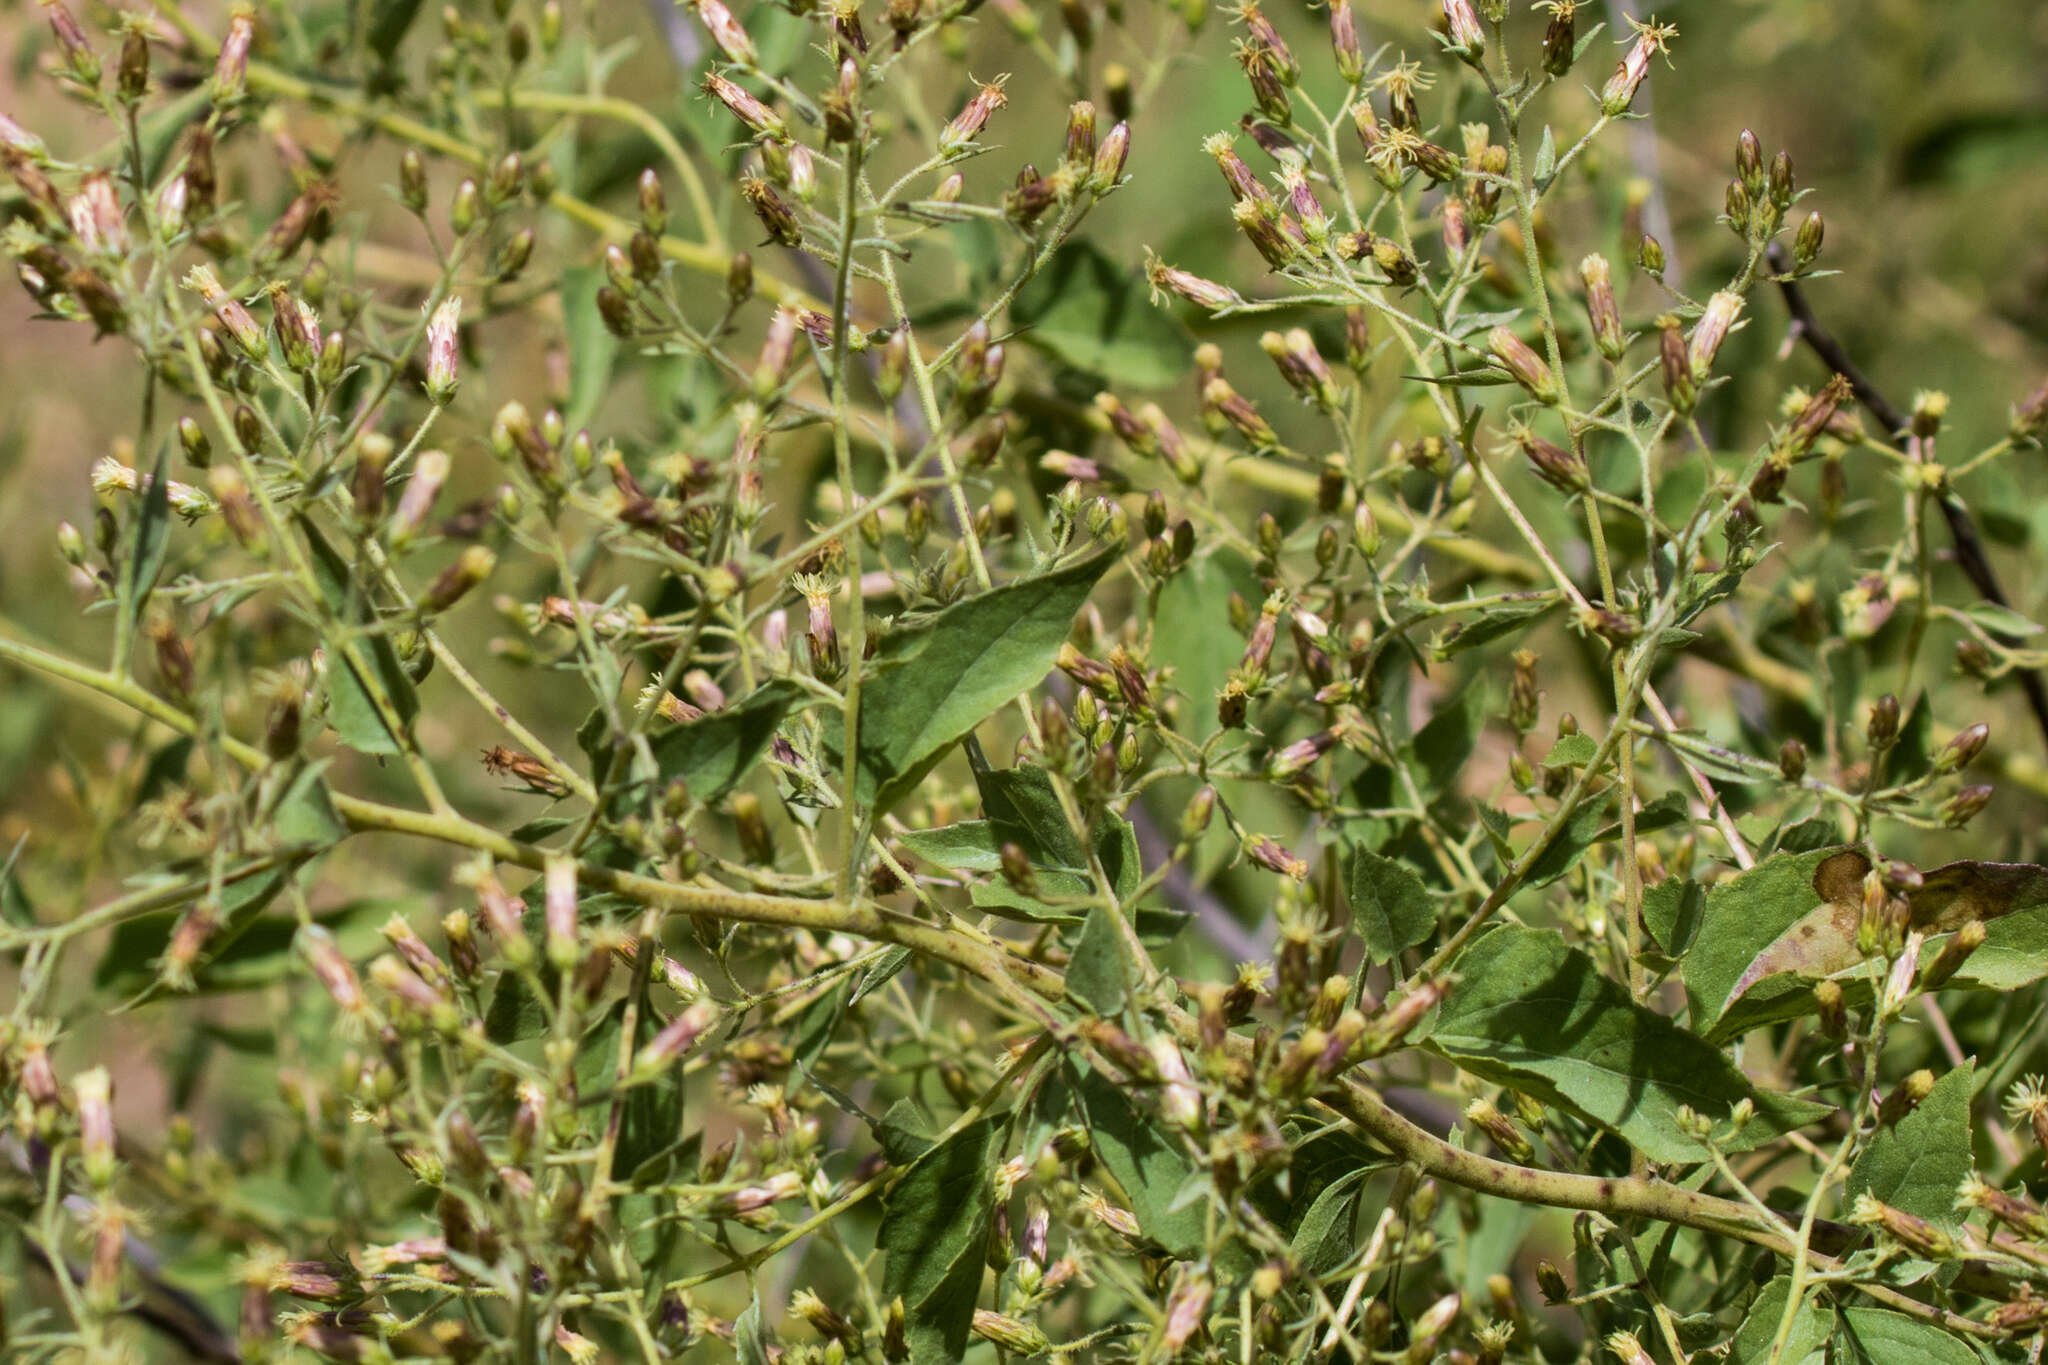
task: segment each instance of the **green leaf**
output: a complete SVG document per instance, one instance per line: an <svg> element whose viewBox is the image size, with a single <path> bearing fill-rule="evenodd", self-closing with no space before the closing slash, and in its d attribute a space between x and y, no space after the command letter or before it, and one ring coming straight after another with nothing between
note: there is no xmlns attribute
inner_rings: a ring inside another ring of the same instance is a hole
<svg viewBox="0 0 2048 1365"><path fill-rule="evenodd" d="M1824 863L1841 855L1839 850L1821 849L1799 854L1776 854L1709 889L1695 942L1682 967L1692 1024L1712 1040L1738 1032L1724 1017L1742 991L1737 986L1769 947L1824 902L1814 882Z"/></svg>
<svg viewBox="0 0 2048 1365"><path fill-rule="evenodd" d="M571 432L589 426L609 385L620 343L605 324L596 303L599 288L605 283L603 269L592 264L566 268L561 275L560 292L570 369L569 393L564 411L564 427Z"/></svg>
<svg viewBox="0 0 2048 1365"><path fill-rule="evenodd" d="M1766 1285L1748 1305L1731 1345L1727 1359L1728 1365L1765 1365L1769 1362L1790 1291L1790 1277L1779 1276ZM1782 1365L1821 1365L1826 1356L1826 1344L1834 1324L1833 1315L1809 1288L1796 1311L1784 1351L1777 1357Z"/></svg>
<svg viewBox="0 0 2048 1365"><path fill-rule="evenodd" d="M1458 618L1433 642L1432 651L1438 660L1446 660L1475 647L1517 634L1529 628L1540 618L1558 607L1559 600L1554 593L1530 594L1531 600L1505 602Z"/></svg>
<svg viewBox="0 0 2048 1365"><path fill-rule="evenodd" d="M1355 924L1370 959L1385 962L1407 949L1425 942L1437 928L1437 904L1417 875L1405 865L1360 847L1353 851L1348 876L1348 896Z"/></svg>
<svg viewBox="0 0 2048 1365"><path fill-rule="evenodd" d="M1684 974L1695 1023L1715 1042L1767 1023L1798 1016L1810 1007L1810 983L1856 969L1862 959L1855 942L1861 911L1861 883L1871 864L1859 849L1841 848L1772 857L1710 891L1696 949L1687 957ZM1908 893L1909 926L1931 936L1951 932L1974 920L1987 923L1987 941L2000 936L2002 949L1986 962L1995 969L2015 966L2010 947L2033 937L2033 925L2005 931L2004 918L2048 906L2048 867L1961 860L1924 873L1921 885ZM1978 949L1965 969L1979 972Z"/></svg>
<svg viewBox="0 0 2048 1365"><path fill-rule="evenodd" d="M908 948L896 947L884 952L864 974L847 999L849 1008L860 1003L865 997L880 989L901 972L911 959L912 953Z"/></svg>
<svg viewBox="0 0 2048 1365"><path fill-rule="evenodd" d="M1591 762L1596 755L1598 746L1590 735L1580 732L1559 738L1544 759L1545 764L1551 766L1582 766Z"/></svg>
<svg viewBox="0 0 2048 1365"><path fill-rule="evenodd" d="M1547 123L1543 130L1532 168L1531 174L1539 189L1547 187L1547 183L1555 173L1557 155L1553 130Z"/></svg>
<svg viewBox="0 0 2048 1365"><path fill-rule="evenodd" d="M1373 1167L1364 1167L1340 1177L1322 1188L1294 1231L1290 1245L1293 1254L1307 1274L1318 1276L1332 1272L1356 1250L1355 1224L1364 1180L1375 1172Z"/></svg>
<svg viewBox="0 0 2048 1365"><path fill-rule="evenodd" d="M506 971L498 977L485 1018L486 1037L493 1043L503 1045L538 1036L547 1030L547 1016L542 1004L520 972Z"/></svg>
<svg viewBox="0 0 2048 1365"><path fill-rule="evenodd" d="M770 1357L764 1336L760 1301L757 1290L750 1295L748 1306L734 1322L734 1346L738 1365L770 1365Z"/></svg>
<svg viewBox="0 0 2048 1365"><path fill-rule="evenodd" d="M1986 601L1978 601L1963 610L1972 621L1992 634L2010 637L2023 637L2042 632L2042 627L2010 608Z"/></svg>
<svg viewBox="0 0 2048 1365"><path fill-rule="evenodd" d="M131 636L159 576L167 553L169 525L168 443L160 452L142 499L133 530L133 539L121 585L123 633Z"/></svg>
<svg viewBox="0 0 2048 1365"><path fill-rule="evenodd" d="M420 0L374 0L364 38L368 48L386 62L390 61L423 7Z"/></svg>
<svg viewBox="0 0 2048 1365"><path fill-rule="evenodd" d="M1892 1310L1854 1307L1842 1310L1840 1328L1835 1339L1838 1349L1833 1356L1838 1365L1900 1365L1901 1361L1919 1365L1984 1365L1980 1357L1965 1342L1943 1329Z"/></svg>
<svg viewBox="0 0 2048 1365"><path fill-rule="evenodd" d="M1705 906L1705 893L1698 883L1686 878L1673 877L1643 892L1642 914L1645 926L1667 954L1674 958L1682 957L1694 941Z"/></svg>
<svg viewBox="0 0 2048 1365"><path fill-rule="evenodd" d="M1927 693L1922 692L1916 699L1901 726L1894 746L1886 757L1883 770L1884 781L1890 785L1906 784L1923 776L1931 769L1933 716Z"/></svg>
<svg viewBox="0 0 2048 1365"><path fill-rule="evenodd" d="M1121 1013L1126 1002L1128 989L1128 965L1121 933L1110 917L1111 912L1098 904L1090 910L1075 945L1065 980L1066 994L1098 1017L1112 1017Z"/></svg>
<svg viewBox="0 0 2048 1365"><path fill-rule="evenodd" d="M1525 879L1525 885L1534 888L1545 886L1564 876L1593 845L1608 835L1607 796L1602 794L1581 801L1565 819L1563 826L1551 842L1531 865Z"/></svg>
<svg viewBox="0 0 2048 1365"><path fill-rule="evenodd" d="M273 817L273 832L279 841L288 846L328 847L346 837L348 830L334 809L324 776L327 760L321 760L301 767L278 800Z"/></svg>
<svg viewBox="0 0 2048 1365"><path fill-rule="evenodd" d="M1000 870L1000 840L993 820L976 820L919 830L907 830L896 836L896 842L917 859L951 871L992 873Z"/></svg>
<svg viewBox="0 0 2048 1365"><path fill-rule="evenodd" d="M883 1296L903 1298L912 1362L959 1361L965 1353L971 1320L980 1291L994 1200L991 1171L997 1151L993 1121L982 1117L923 1154L885 1197L877 1244L884 1255Z"/></svg>
<svg viewBox="0 0 2048 1365"><path fill-rule="evenodd" d="M644 1185L667 1178L678 1141L682 1138L684 1102L681 1077L673 1071L652 1082L631 1087L625 1094L620 1119L619 1137L614 1160L614 1170L629 1177L634 1185ZM636 1018L635 1036L629 1045L621 1033L619 1048L630 1048L629 1057L653 1038L663 1024L650 1009L641 1009ZM611 1069L593 1091L617 1075L618 1050L611 1053Z"/></svg>
<svg viewBox="0 0 2048 1365"><path fill-rule="evenodd" d="M952 605L882 640L861 700L855 798L881 813L910 791L951 747L1006 703L1045 677L1087 596L1115 557L1106 552Z"/></svg>
<svg viewBox="0 0 2048 1365"><path fill-rule="evenodd" d="M1051 775L1041 767L1025 765L1010 769L989 769L976 772L976 781L997 847L1009 841L1018 844L1035 866L1085 870L1089 862L1066 817Z"/></svg>
<svg viewBox="0 0 2048 1365"><path fill-rule="evenodd" d="M1626 987L1602 975L1592 958L1552 932L1507 926L1488 932L1456 960L1458 980L1440 1010L1427 1044L1472 1073L1528 1090L1621 1135L1653 1161L1686 1163L1704 1160L1707 1150L1678 1126L1678 1110L1685 1105L1715 1123L1724 1150L1748 1150L1829 1113L1826 1107L1759 1090L1718 1049L1634 1001ZM1757 1114L1738 1134L1724 1126L1735 1104L1748 1098Z"/></svg>
<svg viewBox="0 0 2048 1365"><path fill-rule="evenodd" d="M329 720L345 745L370 755L394 755L402 752L398 739L392 735L356 668L346 658L338 631L328 637ZM297 523L308 544L315 581L332 616L347 626L371 624L374 616L366 600L351 590L353 572L310 518L301 516ZM355 643L402 724L409 726L418 712L417 694L391 643L381 630L355 634Z"/></svg>
<svg viewBox="0 0 2048 1365"><path fill-rule="evenodd" d="M1125 1193L1142 1232L1177 1258L1187 1259L1201 1254L1208 1213L1199 1203L1176 1206L1185 1187L1198 1176L1185 1155L1177 1138L1150 1112L1138 1106L1126 1090L1101 1073L1075 1065L1070 1067L1070 1083L1091 1133L1095 1153Z"/></svg>
<svg viewBox="0 0 2048 1365"><path fill-rule="evenodd" d="M1091 243L1079 239L1061 247L1046 266L1019 290L1010 308L1011 321L1021 330L1021 339L1073 367L1128 388L1162 388L1182 380L1189 373L1193 344L1170 313L1151 304L1149 287L1140 271L1123 267Z"/></svg>
<svg viewBox="0 0 2048 1365"><path fill-rule="evenodd" d="M1241 556L1222 551L1196 557L1166 580L1157 593L1150 657L1152 664L1173 669L1172 686L1184 697L1187 732L1196 742L1206 741L1220 726L1215 702L1243 651L1244 640L1229 624L1228 600L1234 591L1255 604L1264 598L1256 577Z"/></svg>
<svg viewBox="0 0 2048 1365"><path fill-rule="evenodd" d="M1852 1167L1842 1194L1846 1205L1863 1192L1954 1233L1961 1224L1955 1206L1957 1188L1973 1171L1971 1106L1974 1063L1945 1071L1925 1100L1895 1125L1880 1130Z"/></svg>
<svg viewBox="0 0 2048 1365"><path fill-rule="evenodd" d="M793 684L777 679L758 688L740 702L676 726L653 739L650 743L663 784L681 779L694 799L708 804L721 798L745 778L768 748L779 725L801 695Z"/></svg>
<svg viewBox="0 0 2048 1365"><path fill-rule="evenodd" d="M1418 768L1416 775L1426 798L1434 798L1453 789L1482 732L1486 717L1486 688L1476 683L1469 684L1438 710L1406 747Z"/></svg>

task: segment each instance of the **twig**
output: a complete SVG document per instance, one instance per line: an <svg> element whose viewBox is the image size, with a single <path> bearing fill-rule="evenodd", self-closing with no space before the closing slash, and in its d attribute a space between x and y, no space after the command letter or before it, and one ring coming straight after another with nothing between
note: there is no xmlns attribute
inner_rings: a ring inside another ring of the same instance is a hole
<svg viewBox="0 0 2048 1365"><path fill-rule="evenodd" d="M1888 400L1855 364L1837 338L1818 321L1799 281L1790 277L1790 264L1781 246L1774 242L1769 250L1769 264L1779 275L1777 282L1799 337L1825 364L1848 381L1856 397L1891 435L1909 426L1908 416ZM1950 532L1956 562L1983 599L2003 608L2011 605L1999 584L1973 520L1959 498L1949 491L1936 497ZM2037 670L2022 669L2015 671L2044 740L2048 744L2048 687ZM2012 643L2011 638L2000 635L2001 642Z"/></svg>

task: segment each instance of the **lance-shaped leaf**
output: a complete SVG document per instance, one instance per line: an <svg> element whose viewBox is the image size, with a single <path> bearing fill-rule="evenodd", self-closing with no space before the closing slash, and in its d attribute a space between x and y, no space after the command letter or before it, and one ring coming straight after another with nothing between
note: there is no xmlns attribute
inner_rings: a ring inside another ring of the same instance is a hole
<svg viewBox="0 0 2048 1365"><path fill-rule="evenodd" d="M963 1357L981 1284L994 1202L991 1169L995 1153L995 1126L984 1117L926 1151L885 1197L877 1243L884 1254L883 1295L903 1298L912 1361L957 1361Z"/></svg>
<svg viewBox="0 0 2048 1365"><path fill-rule="evenodd" d="M1706 1149L1679 1126L1679 1109L1686 1106L1713 1123L1724 1150L1747 1150L1827 1114L1826 1107L1759 1090L1721 1051L1664 1016L1637 1004L1625 987L1602 974L1592 958L1549 931L1503 926L1478 939L1457 961L1458 981L1441 1007L1427 1044L1465 1070L1534 1093L1617 1133L1655 1162L1696 1162L1706 1159ZM1737 1133L1726 1122L1743 1099L1755 1105L1755 1116Z"/></svg>
<svg viewBox="0 0 2048 1365"><path fill-rule="evenodd" d="M1047 676L1077 614L1114 557L1105 552L1054 571L1009 584L942 609L925 620L887 636L879 646L861 698L854 784L856 799L882 812L911 790L951 747L1006 703ZM843 753L843 736L835 746Z"/></svg>
<svg viewBox="0 0 2048 1365"><path fill-rule="evenodd" d="M1854 969L1863 958L1856 946L1863 880L1871 865L1866 855L1856 848L1831 848L1775 856L1709 890L1696 941L1685 961L1684 976L1695 1026L1715 1042L1764 1024L1801 1015L1810 1008L1810 983ZM1930 936L1950 932L1972 921L1991 921L2048 903L2048 868L2035 865L1958 861L1924 873L1923 884L1908 895L1911 926Z"/></svg>

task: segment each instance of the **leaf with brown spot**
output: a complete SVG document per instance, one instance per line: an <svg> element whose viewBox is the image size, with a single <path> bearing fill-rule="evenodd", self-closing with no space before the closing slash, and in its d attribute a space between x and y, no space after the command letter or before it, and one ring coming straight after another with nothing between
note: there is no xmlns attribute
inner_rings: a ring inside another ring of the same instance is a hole
<svg viewBox="0 0 2048 1365"><path fill-rule="evenodd" d="M1811 1007L1809 983L1846 972L1862 961L1855 944L1863 879L1871 867L1866 855L1854 847L1838 847L1775 856L1711 889L1695 945L1683 968L1695 1024L1717 1042L1764 1024L1805 1014ZM1950 932L1973 920L1990 921L2048 903L2048 867L1962 860L1931 870L1908 896L1911 926L1931 936Z"/></svg>

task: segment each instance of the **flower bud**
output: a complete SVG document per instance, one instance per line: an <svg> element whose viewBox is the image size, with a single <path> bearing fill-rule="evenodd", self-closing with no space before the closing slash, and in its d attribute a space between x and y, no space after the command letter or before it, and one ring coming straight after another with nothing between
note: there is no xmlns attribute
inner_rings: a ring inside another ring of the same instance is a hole
<svg viewBox="0 0 2048 1365"><path fill-rule="evenodd" d="M1546 7L1551 11L1543 40L1543 68L1553 78L1567 75L1575 59L1577 38L1575 23L1577 0L1551 0Z"/></svg>
<svg viewBox="0 0 2048 1365"><path fill-rule="evenodd" d="M972 144L987 124L992 115L1008 102L1003 88L1006 77L980 85L966 104L942 130L938 142L940 156L953 156Z"/></svg>
<svg viewBox="0 0 2048 1365"><path fill-rule="evenodd" d="M1989 726L1979 722L1960 731L1935 754L1933 765L1935 773L1944 774L1958 772L1975 760L1985 747L1989 734Z"/></svg>
<svg viewBox="0 0 2048 1365"><path fill-rule="evenodd" d="M1475 66L1479 65L1486 46L1485 32L1469 0L1442 0L1442 7L1448 30L1451 48L1467 62Z"/></svg>
<svg viewBox="0 0 2048 1365"><path fill-rule="evenodd" d="M65 56L71 76L86 87L98 87L101 74L101 63L84 31L62 0L39 0L59 46Z"/></svg>
<svg viewBox="0 0 2048 1365"><path fill-rule="evenodd" d="M1689 364L1695 380L1704 380L1711 372L1714 360L1725 338L1744 306L1744 297L1731 291L1719 291L1712 296L1693 332L1688 355Z"/></svg>
<svg viewBox="0 0 2048 1365"><path fill-rule="evenodd" d="M422 609L429 615L445 611L486 578L495 567L496 556L482 545L471 545L434 580L421 600Z"/></svg>
<svg viewBox="0 0 2048 1365"><path fill-rule="evenodd" d="M1658 318L1660 367L1667 398L1674 409L1681 413L1689 413L1697 403L1698 389L1678 319L1674 315L1666 314Z"/></svg>
<svg viewBox="0 0 2048 1365"><path fill-rule="evenodd" d="M1511 376L1538 402L1554 405L1560 396L1557 382L1546 363L1536 352L1505 326L1493 328L1488 337L1489 350Z"/></svg>
<svg viewBox="0 0 2048 1365"><path fill-rule="evenodd" d="M697 14L728 61L742 67L754 67L758 60L757 51L750 37L721 0L696 0L695 7Z"/></svg>
<svg viewBox="0 0 2048 1365"><path fill-rule="evenodd" d="M1937 813L1943 824L1950 828L1960 828L1966 825L1987 806L1995 790L1990 784L1979 784L1964 787L1940 807Z"/></svg>
<svg viewBox="0 0 2048 1365"><path fill-rule="evenodd" d="M473 178L465 178L459 184L451 200L449 215L450 226L457 236L467 236L475 227L483 212L483 195L477 183Z"/></svg>

